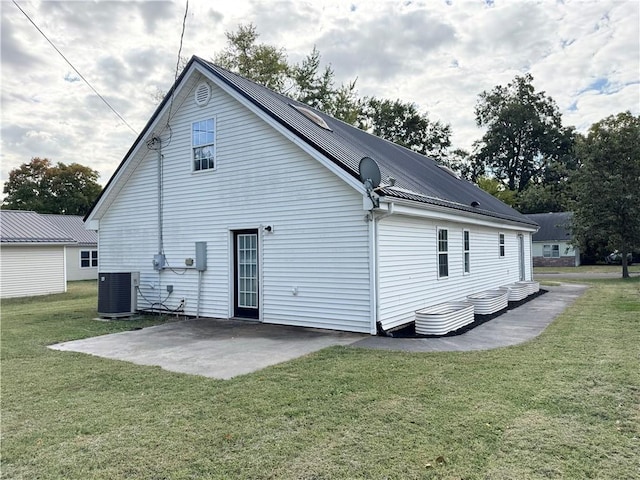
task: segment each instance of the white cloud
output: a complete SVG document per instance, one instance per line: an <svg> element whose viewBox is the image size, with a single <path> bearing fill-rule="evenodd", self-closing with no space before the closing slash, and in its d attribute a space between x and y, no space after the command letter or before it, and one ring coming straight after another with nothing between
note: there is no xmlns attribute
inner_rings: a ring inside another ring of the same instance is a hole
<svg viewBox="0 0 640 480"><path fill-rule="evenodd" d="M574 1L404 1L340 1L248 0L218 1L190 0L182 53L210 59L226 45L225 31L235 30L240 23L254 22L263 41L286 49L290 61L300 61L317 44L324 62L332 64L339 83L358 78L359 94L416 102L433 119L452 124L454 146L468 148L483 133L475 127L474 109L479 93L512 80L515 75L532 72L536 89L544 91L559 104L566 125L574 125L583 132L595 121L627 109L640 114L640 86L639 43L640 5L634 0ZM36 30L12 3L0 2L2 26L2 148L0 154L3 182L9 171L37 155L66 163L77 162L98 169L105 184L136 137L100 100ZM137 132L145 125L157 103L153 96L157 89L167 91L173 81L185 5L183 1L110 2L36 1L18 0L23 8L91 84L108 100ZM588 87L602 85L599 92Z"/></svg>

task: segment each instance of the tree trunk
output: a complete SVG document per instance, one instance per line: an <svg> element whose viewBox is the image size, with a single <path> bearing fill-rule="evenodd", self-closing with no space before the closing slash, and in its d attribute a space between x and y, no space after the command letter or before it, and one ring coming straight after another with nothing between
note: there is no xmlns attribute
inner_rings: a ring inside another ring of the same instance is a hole
<svg viewBox="0 0 640 480"><path fill-rule="evenodd" d="M622 254L621 262L622 264L622 278L629 278L628 263L627 253L625 252L621 252Z"/></svg>

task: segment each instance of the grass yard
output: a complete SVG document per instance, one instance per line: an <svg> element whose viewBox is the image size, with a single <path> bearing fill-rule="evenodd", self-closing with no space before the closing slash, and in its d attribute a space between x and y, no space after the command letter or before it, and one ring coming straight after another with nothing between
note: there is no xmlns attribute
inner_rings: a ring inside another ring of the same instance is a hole
<svg viewBox="0 0 640 480"><path fill-rule="evenodd" d="M457 353L394 353L344 347L335 347L237 379L220 381L46 348L47 344L150 325L158 320L95 322L96 290L91 282L72 283L68 294L2 302L2 477L14 479L261 479L424 478L453 479L631 479L640 477L640 278L599 280L537 339L520 346L483 352Z"/></svg>
<svg viewBox="0 0 640 480"><path fill-rule="evenodd" d="M534 274L611 274L618 274L622 277L622 269L621 265L581 265L577 267L534 267ZM636 264L628 266L629 273L640 273L640 265Z"/></svg>

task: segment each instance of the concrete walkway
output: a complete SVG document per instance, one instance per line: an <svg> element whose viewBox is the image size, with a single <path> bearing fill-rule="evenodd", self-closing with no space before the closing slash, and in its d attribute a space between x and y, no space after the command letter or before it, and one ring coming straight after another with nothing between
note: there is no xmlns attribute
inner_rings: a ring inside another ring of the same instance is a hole
<svg viewBox="0 0 640 480"><path fill-rule="evenodd" d="M49 346L55 350L79 352L106 358L127 361L142 365L159 366L169 371L199 375L219 379L228 379L302 356L333 345L350 345L354 347L417 352L484 350L522 343L540 334L553 319L585 291L587 286L563 284L557 287L545 287L549 292L459 336L440 338L392 338L342 332L274 325L235 320L211 319L194 319L164 324L137 330L66 342Z"/></svg>
<svg viewBox="0 0 640 480"><path fill-rule="evenodd" d="M586 290L587 286L574 284L564 284L553 287L543 287L548 292L473 329L461 335L437 338L409 338L369 337L352 344L357 347L401 351L421 352L485 350L514 345L522 343L538 336L548 325Z"/></svg>

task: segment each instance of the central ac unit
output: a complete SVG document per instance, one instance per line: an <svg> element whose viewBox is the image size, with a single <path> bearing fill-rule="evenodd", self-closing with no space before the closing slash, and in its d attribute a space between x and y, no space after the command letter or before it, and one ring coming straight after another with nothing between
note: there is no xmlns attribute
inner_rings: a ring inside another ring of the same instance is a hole
<svg viewBox="0 0 640 480"><path fill-rule="evenodd" d="M140 276L139 272L120 272L116 273L100 273L98 276L99 281L98 286L98 316L107 318L124 317L133 315L137 309L137 289L140 283Z"/></svg>

